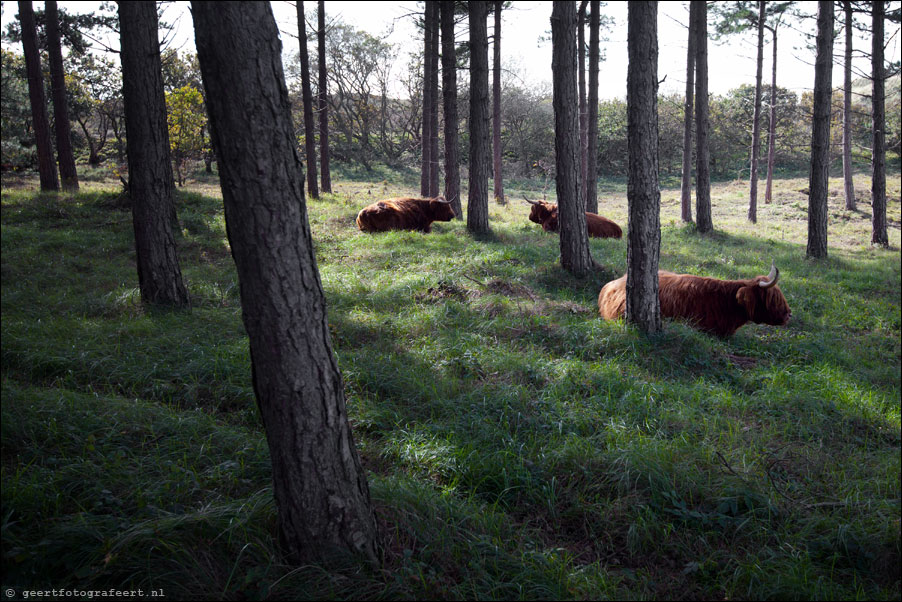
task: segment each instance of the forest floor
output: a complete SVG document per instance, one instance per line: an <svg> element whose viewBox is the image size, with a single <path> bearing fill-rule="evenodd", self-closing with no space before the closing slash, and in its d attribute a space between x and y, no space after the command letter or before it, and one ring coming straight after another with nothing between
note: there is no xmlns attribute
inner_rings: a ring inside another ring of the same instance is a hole
<svg viewBox="0 0 902 602"><path fill-rule="evenodd" d="M713 185L713 235L701 236L679 221L679 191L662 190L661 269L732 279L765 274L775 260L794 317L786 328L748 324L729 339L714 338L668 320L663 334L649 339L623 323L599 320L596 303L601 285L625 272L626 240L591 240L599 271L579 281L560 269L558 238L528 221L523 195L541 199L541 184L508 181L509 205L490 205L491 236L473 238L460 221L435 224L433 233L362 234L353 223L359 208L380 198L416 192L398 183L337 180L334 193L307 205L354 434L367 473L386 551L383 568L287 566L278 554L268 452L251 387L247 341L216 179L199 177L179 191L180 261L193 303L186 312L147 311L138 300L131 215L112 178L85 182L79 195L37 194L35 178L2 175L2 585L4 591L138 589L177 599L900 599L900 549L900 308L900 177L888 177L890 249L870 246L869 179L858 176L859 211L844 210L839 179L830 180L829 259L806 260L807 180L778 180L772 204L759 203L757 225L746 222L747 182ZM601 183L599 212L626 227L625 185Z"/></svg>

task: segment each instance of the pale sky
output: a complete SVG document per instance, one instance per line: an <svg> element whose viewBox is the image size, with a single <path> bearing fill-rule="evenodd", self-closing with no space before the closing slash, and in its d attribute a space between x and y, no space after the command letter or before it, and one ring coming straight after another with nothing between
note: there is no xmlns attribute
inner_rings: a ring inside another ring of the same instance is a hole
<svg viewBox="0 0 902 602"><path fill-rule="evenodd" d="M540 39L550 37L551 1L514 1L511 10L504 11L502 23L502 63L519 74L527 85L540 85L551 80L551 43ZM327 20L338 19L395 45L397 49L395 70L398 74L405 68L408 54L422 47L422 41L409 14L417 11L417 2L341 1L325 1ZM664 80L659 90L663 93L683 93L685 85L685 66L688 11L686 2L660 2L658 22L659 48L658 78ZM709 40L709 91L714 94L722 94L744 83L755 84L755 46L754 33L731 37L724 44ZM779 29L778 85L800 93L813 88L813 52L807 49L805 33L812 33L815 25L812 18L801 23L795 21ZM612 1L601 11L614 17L615 23L602 46L607 57L600 67L600 98L625 98L627 57L626 40L626 2ZM194 52L192 25L186 2L170 2L163 19L177 24L172 44L184 51ZM296 10L293 2L276 1L271 3L281 31L296 34ZM899 58L900 50L898 28L887 23L887 58ZM89 12L97 9L100 3L63 1L59 3L71 12ZM770 81L771 55L770 36L766 33L764 73L766 83ZM18 9L15 2L3 2L3 26L14 17ZM283 46L287 56L297 54L297 39L283 34ZM816 12L816 2L798 2L799 7L810 14ZM855 65L863 74L871 71L867 59L857 59ZM833 78L835 88L842 82L842 68L836 65ZM856 38L854 45L869 51L870 39ZM833 45L838 58L843 51L842 36ZM309 1L305 6L309 14L317 3ZM310 50L315 53L315 42L310 40Z"/></svg>

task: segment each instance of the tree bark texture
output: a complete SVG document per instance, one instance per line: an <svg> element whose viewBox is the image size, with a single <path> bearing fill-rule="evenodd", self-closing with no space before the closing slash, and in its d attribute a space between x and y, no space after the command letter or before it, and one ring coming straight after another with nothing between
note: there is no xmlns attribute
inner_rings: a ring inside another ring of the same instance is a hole
<svg viewBox="0 0 902 602"><path fill-rule="evenodd" d="M159 45L156 5L153 1L128 1L119 3L119 13L123 93L129 178L128 188L132 206L139 285L142 301L154 305L181 307L189 304L188 294L181 275L173 231L178 226L175 217L174 187Z"/></svg>
<svg viewBox="0 0 902 602"><path fill-rule="evenodd" d="M556 189L558 204L561 261L562 267L578 277L585 277L594 265L589 248L584 203L579 191L580 171L579 165L580 139L577 80L577 29L579 25L574 3L568 0L555 0L551 19L552 39L553 105L555 124Z"/></svg>
<svg viewBox="0 0 902 602"><path fill-rule="evenodd" d="M627 98L628 124L628 209L629 213L627 259L626 298L626 318L646 333L656 333L662 329L658 291L658 269L660 249L660 192L658 182L657 64L658 60L657 25L657 2L631 1L628 6L628 51Z"/></svg>
<svg viewBox="0 0 902 602"><path fill-rule="evenodd" d="M695 12L698 8L694 2L689 2L689 8L690 12L689 23L686 77L686 86L684 110L684 121L683 144L681 188L681 218L683 222L692 223L691 195L692 173L692 135L694 100L696 40L696 19Z"/></svg>
<svg viewBox="0 0 902 602"><path fill-rule="evenodd" d="M885 120L885 104L884 29L885 5L883 0L875 0L873 4L872 49L872 76L873 80L872 99L873 130L872 153L872 243L888 247L888 241L886 207Z"/></svg>
<svg viewBox="0 0 902 602"><path fill-rule="evenodd" d="M462 219L463 214L460 196L459 144L458 127L459 122L457 93L456 58L454 9L455 1L445 0L441 2L440 16L442 53L442 82L444 122L445 182L444 197L450 201L458 219Z"/></svg>
<svg viewBox="0 0 902 602"><path fill-rule="evenodd" d="M305 140L305 149L307 168L307 185L310 196L315 199L319 198L319 192L317 180L316 149L314 110L309 67L309 58L307 44L306 23L305 19L303 1L297 0L297 13L301 68L302 72L302 94Z"/></svg>
<svg viewBox="0 0 902 602"><path fill-rule="evenodd" d="M599 71L600 51L600 0L591 0L590 7L591 13L589 26L590 32L589 55L588 94L588 145L587 150L588 168L586 180L586 211L598 214L597 177L598 116Z"/></svg>
<svg viewBox="0 0 902 602"><path fill-rule="evenodd" d="M807 256L815 258L825 258L827 254L827 228L829 159L832 81L833 35L834 20L833 3L828 0L820 0L818 5L814 95L813 102L813 118L811 144L811 159L809 183L809 202Z"/></svg>
<svg viewBox="0 0 902 602"><path fill-rule="evenodd" d="M765 0L759 0L758 32L757 53L755 99L751 148L749 198L748 220L753 223L757 223L758 170L760 143L760 131L762 102L763 64L764 46Z"/></svg>
<svg viewBox="0 0 902 602"><path fill-rule="evenodd" d="M336 552L351 551L378 563L377 529L368 488L349 427L341 376L331 346L324 296L314 253L303 191L303 167L295 147L288 92L283 75L278 30L268 3L245 2L225 3L192 2L197 48L218 155L228 235L238 272L244 322L249 338L254 388L269 445L281 543L291 562L321 561Z"/></svg>
<svg viewBox="0 0 902 602"><path fill-rule="evenodd" d="M488 67L487 30L486 26L487 8L485 1L475 0L468 3L471 53L470 62L470 155L467 227L471 233L481 234L489 232L488 207L488 186L487 182L490 162Z"/></svg>
<svg viewBox="0 0 902 602"><path fill-rule="evenodd" d="M765 202L770 203L772 199L772 186L774 169L775 153L776 121L777 87L777 29L778 25L775 23L771 31L773 36L772 63L772 82L769 113L768 149L767 166L767 179L765 197Z"/></svg>
<svg viewBox="0 0 902 602"><path fill-rule="evenodd" d="M579 147L580 151L579 158L579 200L584 203L587 196L588 150L588 111L586 87L585 46L585 32L587 0L581 0L579 7L577 19L578 78L579 118Z"/></svg>
<svg viewBox="0 0 902 602"><path fill-rule="evenodd" d="M51 81L51 95L53 100L57 155L62 189L68 191L79 191L79 184L71 140L71 128L68 112L66 93L65 74L62 56L58 16L57 2L53 0L46 0L45 5L46 30Z"/></svg>
<svg viewBox="0 0 902 602"><path fill-rule="evenodd" d="M696 140L696 221L698 233L706 233L713 230L711 211L709 161L709 113L707 47L707 8L705 0L691 0L696 6L696 79L695 102Z"/></svg>
<svg viewBox="0 0 902 602"><path fill-rule="evenodd" d="M492 117L493 139L493 192L496 203L505 204L502 170L501 120L501 19L502 1L497 0L493 3L494 7L493 65L493 99Z"/></svg>
<svg viewBox="0 0 902 602"><path fill-rule="evenodd" d="M318 44L318 69L319 73L318 90L319 122L320 157L320 186L322 193L331 193L330 157L329 140L328 105L327 95L328 91L328 86L326 60L325 17L324 0L318 0L318 28L317 32Z"/></svg>
<svg viewBox="0 0 902 602"><path fill-rule="evenodd" d="M432 98L433 90L431 85L432 79L431 71L433 64L431 59L432 45L432 37L435 32L431 25L431 19L434 2L425 2L424 26L423 81L421 147L421 174L420 193L422 197L430 197L430 188L431 166L433 159L431 155L431 142L432 134L431 130L433 123L431 111L433 107Z"/></svg>
<svg viewBox="0 0 902 602"><path fill-rule="evenodd" d="M57 167L53 157L53 147L47 109L43 78L37 41L35 19L31 1L19 0L18 4L22 35L23 54L25 59L31 109L38 162L41 191L59 191L59 183L57 175Z"/></svg>
<svg viewBox="0 0 902 602"><path fill-rule="evenodd" d="M431 77L429 82L430 96L430 134L428 142L430 150L429 181L428 197L433 198L439 195L440 161L438 148L439 132L439 104L440 100L438 83L439 75L439 29L440 7L436 1L427 2L428 12L431 16L426 26L431 29L430 42L430 51L428 55L430 66Z"/></svg>
<svg viewBox="0 0 902 602"><path fill-rule="evenodd" d="M844 97L843 108L843 172L845 205L847 210L856 210L856 205L853 181L851 148L852 144L852 50L852 29L853 25L851 0L843 0L843 7L845 18L845 45L844 80L843 93Z"/></svg>

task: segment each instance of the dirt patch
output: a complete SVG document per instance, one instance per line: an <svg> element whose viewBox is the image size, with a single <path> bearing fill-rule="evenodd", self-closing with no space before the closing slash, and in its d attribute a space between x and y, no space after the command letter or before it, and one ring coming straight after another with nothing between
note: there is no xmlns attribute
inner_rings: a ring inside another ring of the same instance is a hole
<svg viewBox="0 0 902 602"><path fill-rule="evenodd" d="M415 300L423 302L435 302L448 299L455 299L461 301L467 301L471 292L467 289L459 286L451 282L443 280L438 283L435 287L430 287L426 292L415 294Z"/></svg>
<svg viewBox="0 0 902 602"><path fill-rule="evenodd" d="M729 362L741 369L747 369L754 368L757 364L758 360L756 358L728 353L725 355Z"/></svg>

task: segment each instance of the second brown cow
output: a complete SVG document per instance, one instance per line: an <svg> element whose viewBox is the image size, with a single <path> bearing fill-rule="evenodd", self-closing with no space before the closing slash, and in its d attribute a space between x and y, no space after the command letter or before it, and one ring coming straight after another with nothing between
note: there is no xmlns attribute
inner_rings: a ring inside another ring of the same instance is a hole
<svg viewBox="0 0 902 602"><path fill-rule="evenodd" d="M556 204L540 201L533 201L526 199L532 206L529 219L538 224L547 232L558 232L558 208ZM586 212L587 231L590 237L603 238L622 238L622 230L619 225L607 218L594 213Z"/></svg>
<svg viewBox="0 0 902 602"><path fill-rule="evenodd" d="M455 213L449 202L441 196L433 198L420 198L402 197L383 200L367 206L358 213L356 222L360 230L366 232L382 232L392 230L414 230L426 233L431 232L431 223L435 221L450 221L455 217Z"/></svg>

